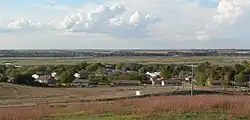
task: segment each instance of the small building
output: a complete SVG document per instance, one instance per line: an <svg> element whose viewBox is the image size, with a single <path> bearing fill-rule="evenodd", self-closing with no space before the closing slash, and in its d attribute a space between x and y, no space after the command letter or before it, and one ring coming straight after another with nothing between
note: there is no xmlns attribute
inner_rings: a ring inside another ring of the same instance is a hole
<svg viewBox="0 0 250 120"><path fill-rule="evenodd" d="M56 80L53 76L49 75L42 75L44 76L40 76L34 80L40 83L51 85L56 85Z"/></svg>
<svg viewBox="0 0 250 120"><path fill-rule="evenodd" d="M98 83L96 82L91 81L87 79L80 79L79 78L75 79L73 82L72 80L71 86L74 87L94 87L98 85Z"/></svg>
<svg viewBox="0 0 250 120"><path fill-rule="evenodd" d="M152 73L148 72L145 74L151 78L159 78L161 72L154 72Z"/></svg>

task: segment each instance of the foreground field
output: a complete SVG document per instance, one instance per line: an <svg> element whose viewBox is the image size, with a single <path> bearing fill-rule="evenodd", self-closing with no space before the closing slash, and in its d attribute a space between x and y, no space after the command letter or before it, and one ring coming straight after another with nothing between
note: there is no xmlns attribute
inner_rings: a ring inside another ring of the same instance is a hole
<svg viewBox="0 0 250 120"><path fill-rule="evenodd" d="M15 120L13 119L24 120L30 119L34 120L38 119L47 120L82 120L80 119L89 120L154 120L212 120L210 119L219 120L246 120L250 119L250 97L246 96L237 96L215 95L198 95L196 96L164 96L143 98L126 100L121 100L106 102L95 102L74 104L56 105L46 105L35 107L27 107L5 108L0 108L0 120Z"/></svg>
<svg viewBox="0 0 250 120"><path fill-rule="evenodd" d="M47 117L42 120L46 120L88 120L247 120L250 118L246 116L228 116L228 113L226 112L214 110L207 110L209 111L197 112L178 112L180 113L174 112L170 112L166 114L158 115L145 116L133 115L125 115L121 116L113 115L106 115L92 116L88 116L77 113L73 114L68 114L51 117Z"/></svg>
<svg viewBox="0 0 250 120"><path fill-rule="evenodd" d="M44 57L16 58L0 58L0 64L3 64L7 62L11 62L16 63L20 65L56 65L61 64L70 65L74 65L83 61L90 62L112 63L125 62L130 62L134 63L134 62L138 63L147 64L179 64L195 62L199 63L208 61L214 64L227 65L234 64L239 62L243 60L245 60L249 61L250 57L235 57L221 56L217 56L197 57L151 57L143 56L137 57L127 56L125 57L104 57L84 58L62 58Z"/></svg>

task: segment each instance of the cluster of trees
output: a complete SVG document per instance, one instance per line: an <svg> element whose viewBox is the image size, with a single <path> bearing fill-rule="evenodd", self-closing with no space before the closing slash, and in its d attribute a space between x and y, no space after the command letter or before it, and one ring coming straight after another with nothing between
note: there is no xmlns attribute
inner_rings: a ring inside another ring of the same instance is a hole
<svg viewBox="0 0 250 120"><path fill-rule="evenodd" d="M197 83L197 84L205 86L206 85L216 84L216 83L221 85L225 87L230 86L234 86L247 87L249 86L250 76L250 64L246 61L242 61L242 63L234 64L236 65L227 66L213 65L207 62L201 64L200 63L196 69L195 75L195 79Z"/></svg>
<svg viewBox="0 0 250 120"><path fill-rule="evenodd" d="M89 79L94 81L103 82L110 82L113 80L139 80L141 81L146 80L145 72L161 72L160 76L166 79L174 78L183 78L183 74L185 76L191 75L192 69L190 66L178 64L179 65L155 64L148 64L126 63L109 64L101 63L92 63L82 62L76 65L55 65L27 66L23 66L18 68L12 67L0 66L0 82L6 82L9 78L14 77L20 79L19 84L30 84L35 80L30 77L34 74L45 75L49 75L53 72L57 72L58 83L71 83L75 78L74 74L79 72L81 79ZM202 63L195 67L194 71L196 83L199 85L206 86L217 83L226 87L231 85L240 86L248 86L248 82L250 81L250 65L247 61L243 61L242 63L229 66L212 65L208 62ZM108 70L106 69L113 70L112 72L105 72Z"/></svg>
<svg viewBox="0 0 250 120"><path fill-rule="evenodd" d="M14 77L18 77L27 79L26 75L27 76L32 76L32 74L46 75L50 75L52 72L56 72L57 77L60 83L70 83L75 79L74 74L79 72L81 79L89 79L94 81L98 81L109 82L113 80L139 80L141 81L146 79L145 73L148 72L153 72L160 71L162 72L161 76L165 78L170 78L173 76L178 76L180 72L181 71L185 71L187 73L191 71L190 67L183 65L174 65L152 64L148 64L126 63L109 64L101 63L92 63L82 62L76 65L51 65L29 66L23 66L18 68L12 67L0 66L0 81L2 82L6 82L9 78ZM111 70L113 72L106 72L107 70ZM21 83L25 83L26 85L26 82L19 82Z"/></svg>

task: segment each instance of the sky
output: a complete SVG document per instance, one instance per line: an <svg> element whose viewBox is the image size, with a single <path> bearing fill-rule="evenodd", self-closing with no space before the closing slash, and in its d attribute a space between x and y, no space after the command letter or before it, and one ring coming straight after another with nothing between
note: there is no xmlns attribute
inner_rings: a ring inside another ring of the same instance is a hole
<svg viewBox="0 0 250 120"><path fill-rule="evenodd" d="M249 19L250 21L250 0L0 0L0 49L174 49L205 48L249 48L250 40L250 35L248 32L250 29Z"/></svg>

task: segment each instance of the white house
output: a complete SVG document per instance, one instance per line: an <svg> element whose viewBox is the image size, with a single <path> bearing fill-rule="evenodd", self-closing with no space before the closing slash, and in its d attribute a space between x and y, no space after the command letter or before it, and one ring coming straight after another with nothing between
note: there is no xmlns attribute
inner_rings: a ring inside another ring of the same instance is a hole
<svg viewBox="0 0 250 120"><path fill-rule="evenodd" d="M160 78L160 76L161 72L152 72L154 73L147 72L146 75L150 76L150 81L151 81L153 86L154 86L156 81L160 81L161 83L160 82L161 86L165 86L165 83L163 78Z"/></svg>
<svg viewBox="0 0 250 120"><path fill-rule="evenodd" d="M153 78L156 78L158 75L159 77L161 72L156 72L152 73L148 72L145 74L148 75Z"/></svg>

